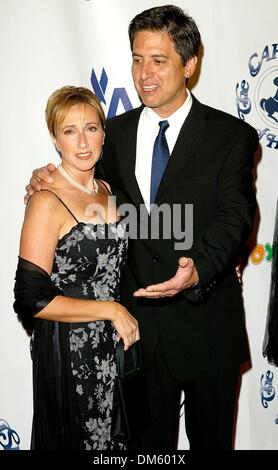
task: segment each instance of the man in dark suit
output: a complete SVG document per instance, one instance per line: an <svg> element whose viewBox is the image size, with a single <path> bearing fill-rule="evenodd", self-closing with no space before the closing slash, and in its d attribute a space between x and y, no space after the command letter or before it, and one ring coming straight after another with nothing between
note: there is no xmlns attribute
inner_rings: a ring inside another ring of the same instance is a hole
<svg viewBox="0 0 278 470"><path fill-rule="evenodd" d="M200 40L200 35L195 22L178 7L168 5L149 9L136 16L130 24L129 33L133 59L132 72L136 89L143 103L141 107L108 120L102 165L105 176L117 197L118 204L128 203L137 209L139 226L147 225L147 237L130 238L129 257L122 283L122 300L139 321L144 358L148 374L152 416L152 426L137 444L140 449L166 450L176 448L181 390L185 392L185 423L191 449L232 449L233 420L240 363L250 358L244 320L242 295L235 269L235 261L251 229L256 204L252 181L253 155L258 143L257 133L252 127L236 118L200 103L186 88L186 82L195 71ZM158 227L159 238L152 238L149 225L156 206L168 207L167 228L172 220L170 237L163 237L163 227ZM192 240L181 252L174 213L175 206L180 208L180 226L192 233ZM193 224L185 209L190 204L193 209ZM32 185L46 173L38 171Z"/></svg>

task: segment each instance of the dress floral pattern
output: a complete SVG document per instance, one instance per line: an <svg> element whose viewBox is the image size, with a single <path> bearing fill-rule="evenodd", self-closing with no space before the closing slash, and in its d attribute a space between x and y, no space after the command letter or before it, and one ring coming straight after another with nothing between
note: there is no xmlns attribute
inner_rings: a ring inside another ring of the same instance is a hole
<svg viewBox="0 0 278 470"><path fill-rule="evenodd" d="M102 450L123 449L123 445L112 440L110 436L113 389L116 374L115 353L115 341L116 331L110 321L94 321L89 323L71 323L69 329L69 336L71 359L71 364L80 414L84 447L89 450L94 449ZM55 285L63 291L64 295L72 297L103 301L119 301L119 293L120 271L125 261L127 250L127 240L125 224L121 221L116 223L106 224L91 224L79 223L59 241L55 252L54 263L51 278Z"/></svg>

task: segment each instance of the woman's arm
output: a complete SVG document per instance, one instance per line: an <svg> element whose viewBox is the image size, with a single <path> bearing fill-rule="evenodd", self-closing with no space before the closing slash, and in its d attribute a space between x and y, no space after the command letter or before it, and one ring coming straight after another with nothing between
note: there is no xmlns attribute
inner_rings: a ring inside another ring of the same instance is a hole
<svg viewBox="0 0 278 470"><path fill-rule="evenodd" d="M54 195L48 192L40 192L34 194L29 203L26 209L25 217L22 229L20 245L20 257L31 262L43 269L50 275L52 270L55 251L59 237L59 233L64 221L59 201ZM34 316L37 318L65 322L87 322L99 320L109 320L113 322L119 336L123 338L126 348L130 345L130 340L135 341L139 339L138 324L136 320L122 305L117 302L109 301L100 301L72 298L61 295L57 295L43 308Z"/></svg>
<svg viewBox="0 0 278 470"><path fill-rule="evenodd" d="M50 275L52 270L55 250L59 239L59 233L65 221L59 200L55 195L47 191L43 191L34 194L27 205L21 234L19 254L21 258L25 259L39 266L43 269Z"/></svg>

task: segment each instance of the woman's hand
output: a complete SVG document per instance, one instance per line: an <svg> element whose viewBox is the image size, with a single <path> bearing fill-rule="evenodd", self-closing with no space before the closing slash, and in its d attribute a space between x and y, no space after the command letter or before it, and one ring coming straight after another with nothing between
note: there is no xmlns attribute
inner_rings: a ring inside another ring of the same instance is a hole
<svg viewBox="0 0 278 470"><path fill-rule="evenodd" d="M41 181L44 181L48 183L53 183L53 178L52 180L51 174L56 168L55 164L49 163L48 165L34 170L32 174L32 176L29 183L26 187L26 193L24 197L24 203L27 204L27 203L34 192L42 190L41 189L41 184L40 186Z"/></svg>
<svg viewBox="0 0 278 470"><path fill-rule="evenodd" d="M117 332L117 339L122 338L124 343L124 350L127 350L132 344L140 339L138 323L136 319L132 316L124 306L117 302L113 302L114 311L112 317L112 321Z"/></svg>

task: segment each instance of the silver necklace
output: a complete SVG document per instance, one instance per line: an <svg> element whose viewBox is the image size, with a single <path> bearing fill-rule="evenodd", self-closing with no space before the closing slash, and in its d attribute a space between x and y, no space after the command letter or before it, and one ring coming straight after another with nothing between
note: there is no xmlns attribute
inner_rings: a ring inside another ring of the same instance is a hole
<svg viewBox="0 0 278 470"><path fill-rule="evenodd" d="M60 172L72 185L85 192L89 194L94 195L98 193L99 187L95 179L93 179L93 183L94 189L92 190L83 185L79 183L70 176L62 166L61 164L57 167Z"/></svg>

